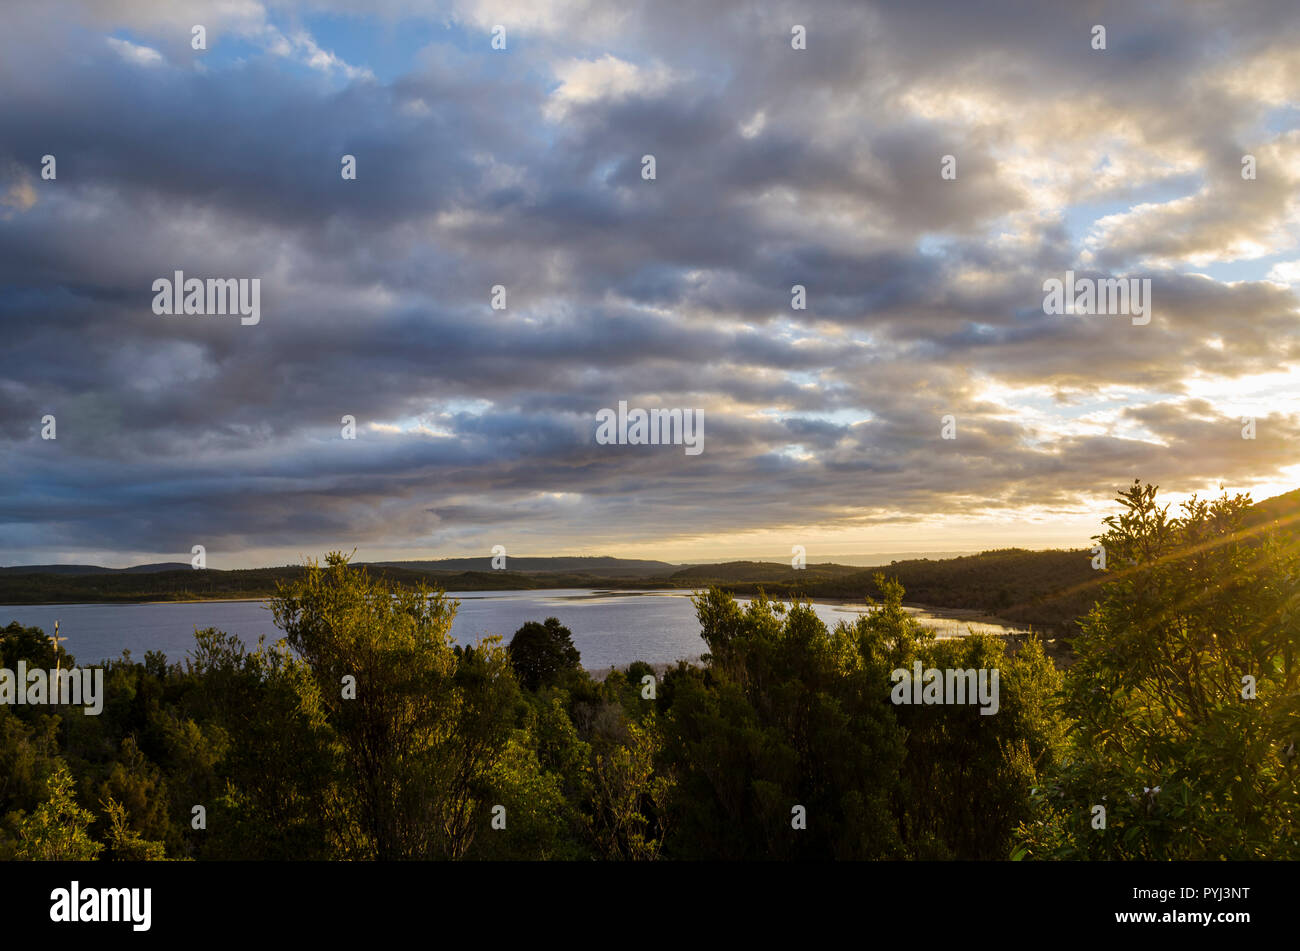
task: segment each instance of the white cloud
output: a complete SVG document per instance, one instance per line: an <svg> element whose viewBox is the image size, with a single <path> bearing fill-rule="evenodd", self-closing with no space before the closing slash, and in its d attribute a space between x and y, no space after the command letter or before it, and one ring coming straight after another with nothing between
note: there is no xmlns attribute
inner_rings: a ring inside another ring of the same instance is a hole
<svg viewBox="0 0 1300 951"><path fill-rule="evenodd" d="M322 49L308 32L300 30L288 38L275 27L268 26L263 30L262 35L268 51L275 55L290 58L296 58L310 68L327 73L341 72L348 80L365 79L374 79L374 74L369 68L352 66L332 52Z"/></svg>
<svg viewBox="0 0 1300 951"><path fill-rule="evenodd" d="M506 26L508 49L516 34L592 39L613 36L635 9L634 5L598 2L594 0L455 0L453 17L460 22L470 24L484 32L484 45L488 43L487 34L497 24Z"/></svg>
<svg viewBox="0 0 1300 951"><path fill-rule="evenodd" d="M762 110L758 110L750 120L739 127L740 134L747 139L752 139L761 133L766 124L766 113Z"/></svg>
<svg viewBox="0 0 1300 951"><path fill-rule="evenodd" d="M124 60L132 64L149 67L158 66L165 63L164 57L156 49L108 36L107 41L110 47Z"/></svg>
<svg viewBox="0 0 1300 951"><path fill-rule="evenodd" d="M572 107L600 100L617 100L636 94L651 96L659 94L678 80L677 74L659 62L646 69L608 54L597 60L570 59L557 64L554 71L561 85L552 92L545 110L547 119L555 120L564 117Z"/></svg>
<svg viewBox="0 0 1300 951"><path fill-rule="evenodd" d="M1267 280L1290 285L1300 285L1300 260L1281 262L1274 264L1268 273Z"/></svg>

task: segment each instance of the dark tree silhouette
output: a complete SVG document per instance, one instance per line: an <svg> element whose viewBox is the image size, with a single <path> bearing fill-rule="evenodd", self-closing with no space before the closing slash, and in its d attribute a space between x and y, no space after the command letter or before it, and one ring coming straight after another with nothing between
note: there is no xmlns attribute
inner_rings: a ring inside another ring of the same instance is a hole
<svg viewBox="0 0 1300 951"><path fill-rule="evenodd" d="M553 682L562 671L580 668L580 654L573 644L571 631L562 625L556 617L549 617L542 623L532 621L525 623L514 635L508 647L509 660L519 682L534 692L542 686Z"/></svg>

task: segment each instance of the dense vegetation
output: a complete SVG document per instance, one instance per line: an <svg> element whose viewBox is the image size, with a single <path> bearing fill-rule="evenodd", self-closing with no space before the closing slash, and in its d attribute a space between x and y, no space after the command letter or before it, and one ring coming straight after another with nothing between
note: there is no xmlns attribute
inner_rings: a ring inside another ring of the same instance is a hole
<svg viewBox="0 0 1300 951"><path fill-rule="evenodd" d="M903 609L904 586L878 574L878 610L829 631L807 605L759 598L744 606L716 586L695 596L707 654L701 667L680 664L659 678L639 662L598 682L582 670L568 631L555 618L526 624L508 646L494 638L463 648L448 639L456 605L440 593L352 566L338 553L282 582L272 606L285 640L251 649L219 630L202 631L184 665L153 654L108 665L103 715L47 706L0 706L0 858L201 859L703 859L1300 858L1296 741L1300 736L1300 559L1293 535L1256 520L1243 497L1193 502L1176 518L1155 503L1155 489L1134 484L1099 538L1109 554L1104 585L1075 642L1080 660L1062 674L1034 637L936 640ZM1001 695L995 715L963 704L895 705L891 673L917 663L928 669L998 669ZM0 666L54 666L54 651L43 632L13 624L0 631Z"/></svg>
<svg viewBox="0 0 1300 951"><path fill-rule="evenodd" d="M859 599L875 589L874 575L883 570L903 584L911 603L948 608L971 609L1050 633L1072 633L1071 621L1087 612L1099 590L1101 580L1091 565L1091 554L1085 550L1074 551L1006 549L946 559L894 561L886 569L864 569L813 565L796 572L788 566L767 565L767 571L714 571L731 566L701 566L689 573L738 594L752 594L761 590L771 595L820 599ZM686 575L678 572L674 580Z"/></svg>
<svg viewBox="0 0 1300 951"><path fill-rule="evenodd" d="M1156 502L1155 487L1134 485L1123 497L1124 511L1108 518L1101 540L1108 554L1110 580L1075 641L1080 656L1067 681L1061 710L1072 729L1059 766L1034 792L1035 818L1022 829L1025 854L1047 857L1145 859L1243 859L1300 857L1300 619L1300 547L1291 526L1259 519L1246 496L1187 502L1176 518ZM1098 805L1104 809L1105 829L1099 828Z"/></svg>

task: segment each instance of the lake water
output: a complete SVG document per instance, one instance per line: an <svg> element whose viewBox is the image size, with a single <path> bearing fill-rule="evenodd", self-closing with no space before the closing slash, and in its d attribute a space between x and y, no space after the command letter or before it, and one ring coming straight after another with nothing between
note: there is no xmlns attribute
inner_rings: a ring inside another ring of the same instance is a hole
<svg viewBox="0 0 1300 951"><path fill-rule="evenodd" d="M448 592L461 602L451 632L457 643L472 643L486 635L503 635L506 641L525 622L555 616L573 632L573 638L587 670L602 670L640 660L655 664L697 659L706 650L688 591L608 591L585 589L560 589L539 591ZM0 606L0 627L14 621L52 633L54 620L60 620L60 633L68 639L63 645L84 666L120 656L125 648L138 662L147 650L161 650L173 661L181 661L192 648L195 628L214 627L238 636L251 647L263 633L271 642L282 636L263 601L230 601L226 602L164 602L140 604L76 604ZM1006 633L1007 628L934 617L922 610L913 614L941 636L961 636L969 632ZM815 612L831 628L840 620L853 620L865 606L814 603Z"/></svg>

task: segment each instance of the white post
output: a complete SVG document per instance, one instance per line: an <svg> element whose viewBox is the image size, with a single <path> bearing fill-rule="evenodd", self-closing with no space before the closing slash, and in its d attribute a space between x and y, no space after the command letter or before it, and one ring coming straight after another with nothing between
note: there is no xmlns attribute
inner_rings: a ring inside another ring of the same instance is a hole
<svg viewBox="0 0 1300 951"><path fill-rule="evenodd" d="M51 639L54 643L56 654L56 673L61 671L61 658L59 652L59 645L61 641L66 641L67 638L59 636L59 621L55 620L54 633Z"/></svg>

